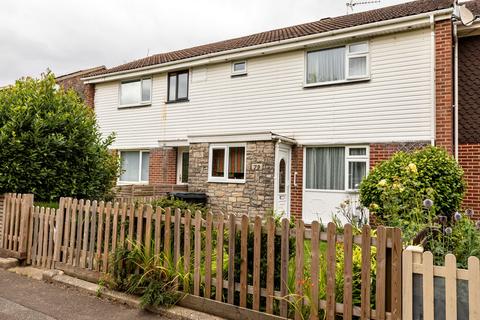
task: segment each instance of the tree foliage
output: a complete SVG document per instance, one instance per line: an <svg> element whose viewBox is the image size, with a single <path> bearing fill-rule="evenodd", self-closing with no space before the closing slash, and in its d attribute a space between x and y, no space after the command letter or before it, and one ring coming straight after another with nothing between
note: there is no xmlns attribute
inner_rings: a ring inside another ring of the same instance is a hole
<svg viewBox="0 0 480 320"><path fill-rule="evenodd" d="M102 138L92 109L86 106L74 91L66 91L56 88L54 75L50 73L38 79L21 79L13 86L0 90L0 192L34 193L37 200L50 201L62 196L70 196L95 199L104 198L114 186L119 170L119 159L108 150L114 139L113 135Z"/></svg>

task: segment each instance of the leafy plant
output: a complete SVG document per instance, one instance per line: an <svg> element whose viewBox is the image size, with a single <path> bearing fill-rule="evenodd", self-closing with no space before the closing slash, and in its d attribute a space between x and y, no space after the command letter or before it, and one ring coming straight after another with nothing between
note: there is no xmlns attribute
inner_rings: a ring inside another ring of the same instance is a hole
<svg viewBox="0 0 480 320"><path fill-rule="evenodd" d="M108 197L119 171L119 160L108 149L114 139L113 135L102 138L92 109L85 105L73 90L56 89L55 76L49 73L37 80L30 78L19 80L13 86L0 90L0 192L34 193L36 200L49 202L57 199L61 196L96 199Z"/></svg>
<svg viewBox="0 0 480 320"><path fill-rule="evenodd" d="M445 216L441 216L432 223L425 235L424 246L425 250L432 251L434 258L435 265L443 265L446 254L451 253L455 255L457 259L457 267L466 269L468 266L468 259L471 255L480 258L480 223L472 220L473 210L467 210L463 214L459 212L455 213L451 219L447 219Z"/></svg>
<svg viewBox="0 0 480 320"><path fill-rule="evenodd" d="M401 152L396 153L392 158L377 165L363 181L360 186L360 199L362 204L378 217L387 219L391 215L404 215L416 210L414 214L421 219L422 212L418 211L424 198L429 198L436 204L429 210L435 214L441 214L449 216L459 209L465 190L465 184L463 178L463 171L455 160L444 149L433 147L428 147L411 153Z"/></svg>
<svg viewBox="0 0 480 320"><path fill-rule="evenodd" d="M131 251L125 247L118 248L113 254L111 258L110 270L104 281L110 288L141 296L141 307L160 306L171 306L176 304L183 298L183 294L177 290L180 282L185 286L190 286L190 274L182 273L183 267L180 260L177 265L173 264L172 259L162 253L157 255L151 253L147 253L144 246L133 243Z"/></svg>

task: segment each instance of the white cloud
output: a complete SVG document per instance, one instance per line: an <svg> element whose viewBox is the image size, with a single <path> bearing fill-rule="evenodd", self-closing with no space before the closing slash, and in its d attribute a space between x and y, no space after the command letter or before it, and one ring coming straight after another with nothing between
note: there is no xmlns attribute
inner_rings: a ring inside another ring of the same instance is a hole
<svg viewBox="0 0 480 320"><path fill-rule="evenodd" d="M152 54L173 50L296 24L318 20L325 17L343 15L346 11L345 0L178 0L173 1L161 0L62 0L2 0L2 8L0 12L0 86L10 83L23 76L37 76L48 68L54 71L58 75L99 65L113 66ZM382 6L407 1L397 0L382 0ZM372 5L356 9L370 9Z"/></svg>

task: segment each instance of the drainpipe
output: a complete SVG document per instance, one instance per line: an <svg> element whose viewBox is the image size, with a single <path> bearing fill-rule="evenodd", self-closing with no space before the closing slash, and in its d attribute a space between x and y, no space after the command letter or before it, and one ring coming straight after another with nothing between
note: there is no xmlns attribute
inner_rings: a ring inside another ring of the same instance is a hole
<svg viewBox="0 0 480 320"><path fill-rule="evenodd" d="M454 85L453 83L454 89L454 142L455 158L458 162L459 152L459 119L458 84L458 28L456 22L453 25L454 49L454 57L453 61L454 65L453 67L454 77L453 76Z"/></svg>
<svg viewBox="0 0 480 320"><path fill-rule="evenodd" d="M435 27L435 17L434 13L429 15L431 34L431 64L431 97L432 101L431 122L432 134L431 145L434 146L436 137L436 50Z"/></svg>

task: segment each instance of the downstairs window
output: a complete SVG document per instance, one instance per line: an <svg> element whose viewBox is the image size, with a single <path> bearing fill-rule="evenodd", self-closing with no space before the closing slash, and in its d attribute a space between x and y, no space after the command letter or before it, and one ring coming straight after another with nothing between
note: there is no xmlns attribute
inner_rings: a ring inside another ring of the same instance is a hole
<svg viewBox="0 0 480 320"><path fill-rule="evenodd" d="M367 147L358 147L310 147L306 148L306 189L317 190L350 191L357 191L362 180L368 174L368 152Z"/></svg>
<svg viewBox="0 0 480 320"><path fill-rule="evenodd" d="M120 177L119 182L124 183L148 183L149 175L149 151L120 151L121 167L122 172Z"/></svg>
<svg viewBox="0 0 480 320"><path fill-rule="evenodd" d="M211 145L209 155L209 182L245 182L245 178L246 148L244 144L231 144L229 145Z"/></svg>

